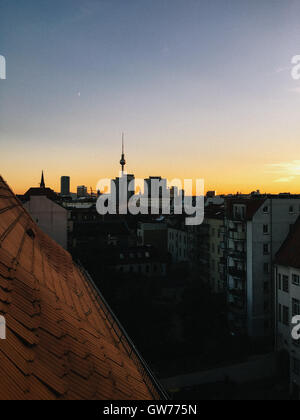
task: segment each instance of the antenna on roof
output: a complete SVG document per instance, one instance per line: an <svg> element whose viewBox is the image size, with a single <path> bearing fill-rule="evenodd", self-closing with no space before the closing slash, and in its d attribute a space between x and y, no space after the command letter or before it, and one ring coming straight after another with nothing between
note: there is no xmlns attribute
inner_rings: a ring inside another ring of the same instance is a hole
<svg viewBox="0 0 300 420"><path fill-rule="evenodd" d="M120 164L122 168L122 176L124 173L124 168L126 164L125 156L124 147L124 133L122 133L122 153L121 157Z"/></svg>

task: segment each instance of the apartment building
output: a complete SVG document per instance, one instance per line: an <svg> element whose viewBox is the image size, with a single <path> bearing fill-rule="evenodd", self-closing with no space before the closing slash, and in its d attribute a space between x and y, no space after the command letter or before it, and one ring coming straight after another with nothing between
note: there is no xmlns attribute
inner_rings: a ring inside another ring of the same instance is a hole
<svg viewBox="0 0 300 420"><path fill-rule="evenodd" d="M227 295L229 324L233 333L244 334L254 339L265 338L271 338L274 333L274 319L273 315L274 299L273 277L274 269L273 262L275 256L289 232L290 228L296 221L300 212L300 196L283 195L273 196L257 195L242 198L236 197L228 198L225 203L225 241L224 245L226 261Z"/></svg>
<svg viewBox="0 0 300 420"><path fill-rule="evenodd" d="M292 337L292 330L293 326L291 322L293 317L300 315L300 218L298 220L277 254L275 261L275 288L276 306L275 315L276 337L276 350L285 352L288 356L288 360L290 372L290 386L291 392L295 398L300 399L300 340L294 340Z"/></svg>
<svg viewBox="0 0 300 420"><path fill-rule="evenodd" d="M224 205L218 206L210 205L205 213L206 215L205 221L209 227L209 248L210 252L209 273L209 281L211 290L215 293L224 293L226 288L225 267L225 262L224 255L225 257L224 240Z"/></svg>
<svg viewBox="0 0 300 420"><path fill-rule="evenodd" d="M198 226L188 226L189 238L189 252L191 255L194 268L199 272L199 278L202 283L209 284L211 289L214 293L221 293L225 292L226 285L224 249L224 204L214 205L216 204L208 204L205 208L205 215L204 222Z"/></svg>
<svg viewBox="0 0 300 420"><path fill-rule="evenodd" d="M189 254L188 250L189 246L188 235L187 231L180 227L178 224L172 225L166 222L156 222L144 223L140 222L137 230L138 242L141 246L151 245L159 249L162 253L169 252L172 258L172 263L189 262Z"/></svg>

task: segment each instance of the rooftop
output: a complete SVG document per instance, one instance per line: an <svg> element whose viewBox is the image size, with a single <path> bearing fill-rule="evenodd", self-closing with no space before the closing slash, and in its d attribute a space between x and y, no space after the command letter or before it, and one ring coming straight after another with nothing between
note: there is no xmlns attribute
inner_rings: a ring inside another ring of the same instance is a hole
<svg viewBox="0 0 300 420"><path fill-rule="evenodd" d="M0 314L5 315L7 330L7 340L0 340L0 375L2 383L0 390L0 399L98 399L121 400L156 399L165 398L164 392L159 385L87 273L73 262L71 256L38 228L21 204L0 176Z"/></svg>
<svg viewBox="0 0 300 420"><path fill-rule="evenodd" d="M289 234L276 255L275 260L276 264L289 267L300 269L300 217L295 224L295 225L291 227L291 230Z"/></svg>

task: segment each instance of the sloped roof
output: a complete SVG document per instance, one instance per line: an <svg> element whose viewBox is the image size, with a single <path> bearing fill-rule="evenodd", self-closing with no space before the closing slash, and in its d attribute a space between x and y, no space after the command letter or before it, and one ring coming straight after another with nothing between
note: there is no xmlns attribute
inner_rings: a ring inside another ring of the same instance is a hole
<svg viewBox="0 0 300 420"><path fill-rule="evenodd" d="M73 262L71 256L38 228L0 176L0 314L5 315L7 330L7 340L0 340L0 399L154 399L163 398L163 392L144 363L87 274Z"/></svg>
<svg viewBox="0 0 300 420"><path fill-rule="evenodd" d="M45 188L37 187L32 187L24 194L23 199L24 200L26 201L30 199L31 196L45 196L50 199L56 201L58 198L57 194L51 189L49 188L43 187Z"/></svg>
<svg viewBox="0 0 300 420"><path fill-rule="evenodd" d="M253 197L249 198L227 198L226 201L226 216L230 219L234 216L233 210L233 206L236 204L245 205L246 207L246 220L252 220L254 216L259 209L264 203L266 201L266 197L262 198L260 197Z"/></svg>
<svg viewBox="0 0 300 420"><path fill-rule="evenodd" d="M276 255L275 260L276 264L295 268L300 269L300 217L291 229L289 234Z"/></svg>

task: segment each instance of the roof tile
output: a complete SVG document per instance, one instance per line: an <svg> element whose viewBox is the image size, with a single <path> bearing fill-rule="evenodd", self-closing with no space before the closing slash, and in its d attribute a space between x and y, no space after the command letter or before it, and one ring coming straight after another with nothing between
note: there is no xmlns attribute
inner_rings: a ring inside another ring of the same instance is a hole
<svg viewBox="0 0 300 420"><path fill-rule="evenodd" d="M132 344L124 338L122 346L118 337L119 330L115 323L115 331L111 325L114 320L103 300L83 272L74 264L70 255L39 229L0 176L0 312L6 316L7 334L6 340L0 340L0 374L1 378L0 399L129 399L145 399L160 398L160 393L153 390L156 386L146 372L141 373L141 364L130 359ZM28 235L28 229L32 230L34 234Z"/></svg>

